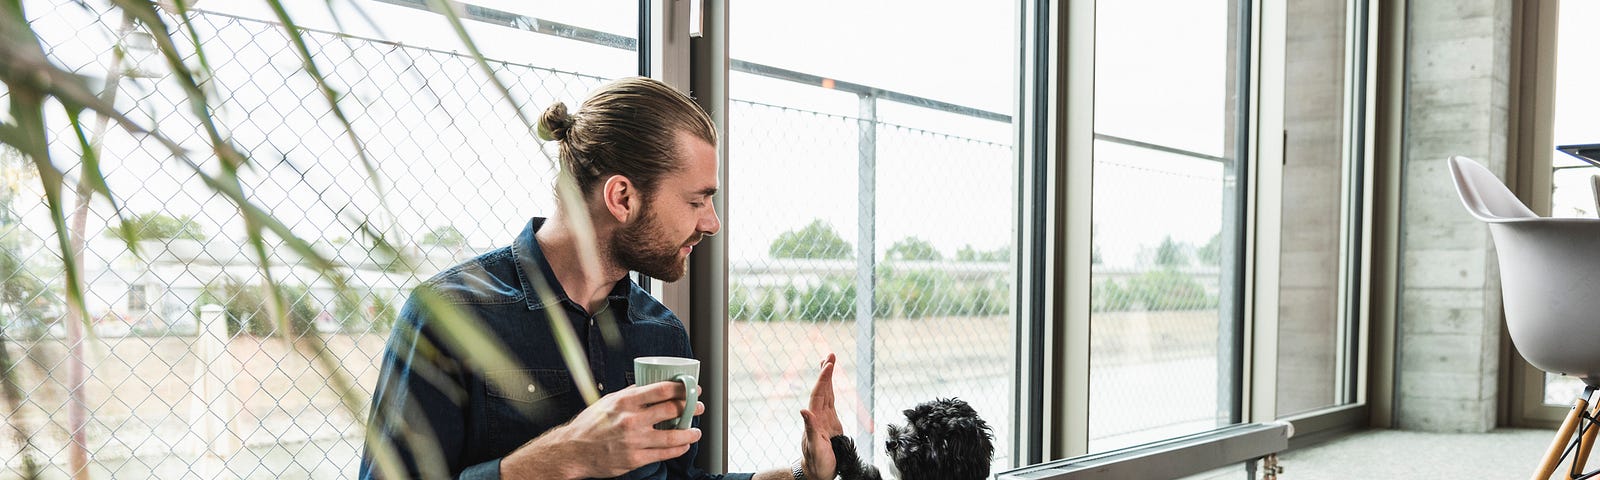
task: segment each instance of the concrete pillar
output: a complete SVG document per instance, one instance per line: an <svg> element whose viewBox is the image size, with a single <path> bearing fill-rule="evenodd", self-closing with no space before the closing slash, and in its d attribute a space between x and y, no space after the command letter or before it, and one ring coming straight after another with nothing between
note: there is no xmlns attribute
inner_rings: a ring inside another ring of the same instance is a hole
<svg viewBox="0 0 1600 480"><path fill-rule="evenodd" d="M1486 228L1466 214L1454 191L1444 159L1453 154L1475 158L1504 178L1507 165L1512 0L1465 0L1457 1L1408 2L1404 143L1401 213L1396 417L1398 428L1440 432L1485 432L1495 425L1501 313L1498 280L1492 243Z"/></svg>

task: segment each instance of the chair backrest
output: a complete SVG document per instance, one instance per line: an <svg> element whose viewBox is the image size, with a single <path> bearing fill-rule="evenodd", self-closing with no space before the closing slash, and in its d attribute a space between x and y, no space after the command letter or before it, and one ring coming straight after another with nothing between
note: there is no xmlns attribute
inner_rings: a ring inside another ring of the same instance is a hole
<svg viewBox="0 0 1600 480"><path fill-rule="evenodd" d="M1461 156L1451 156L1448 161L1458 195L1469 212L1481 221L1488 222L1497 222L1513 218L1538 217L1535 213L1529 209L1491 172L1476 162Z"/></svg>
<svg viewBox="0 0 1600 480"><path fill-rule="evenodd" d="M1448 161L1457 192L1463 204L1472 215L1488 224L1496 248L1507 328L1517 349L1530 363L1544 371L1574 376L1591 385L1600 386L1600 309L1600 219L1548 218L1538 216L1520 202L1491 172L1472 160L1457 156Z"/></svg>

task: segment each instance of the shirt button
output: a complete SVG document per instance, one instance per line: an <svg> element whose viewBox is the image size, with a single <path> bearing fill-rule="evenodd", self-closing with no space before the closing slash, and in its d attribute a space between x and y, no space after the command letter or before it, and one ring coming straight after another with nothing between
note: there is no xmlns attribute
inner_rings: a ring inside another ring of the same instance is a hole
<svg viewBox="0 0 1600 480"><path fill-rule="evenodd" d="M597 386L599 390L605 390L604 384L602 383L597 383Z"/></svg>
<svg viewBox="0 0 1600 480"><path fill-rule="evenodd" d="M536 385L532 384L529 384L526 389L527 389L527 392L532 393L533 393L537 390Z"/></svg>

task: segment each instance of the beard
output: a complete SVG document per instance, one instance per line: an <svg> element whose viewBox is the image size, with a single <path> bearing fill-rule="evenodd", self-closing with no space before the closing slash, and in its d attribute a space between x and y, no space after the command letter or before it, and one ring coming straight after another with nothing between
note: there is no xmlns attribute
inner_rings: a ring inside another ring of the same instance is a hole
<svg viewBox="0 0 1600 480"><path fill-rule="evenodd" d="M660 224L646 204L642 209L640 219L619 229L613 234L610 242L611 260L622 268L670 283L681 279L687 272L687 256L679 257L679 252L682 247L699 241L702 236L698 231L682 242L670 239L666 228Z"/></svg>

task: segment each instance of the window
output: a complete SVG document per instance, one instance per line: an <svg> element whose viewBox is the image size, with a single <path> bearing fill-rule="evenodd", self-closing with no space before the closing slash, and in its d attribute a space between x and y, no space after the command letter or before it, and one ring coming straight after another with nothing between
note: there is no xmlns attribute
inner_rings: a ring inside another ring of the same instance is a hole
<svg viewBox="0 0 1600 480"><path fill-rule="evenodd" d="M1242 263L1239 250L1244 224L1241 194L1250 177L1244 167L1242 99L1249 97L1237 62L1248 57L1238 43L1241 10L1238 2L1142 0L1095 3L1093 190L1088 435L1088 452L1100 452L1208 430L1240 421ZM1181 391L1182 402L1171 401Z"/></svg>
<svg viewBox="0 0 1600 480"><path fill-rule="evenodd" d="M960 2L828 2L803 4L750 3L731 10L731 57L728 154L730 471L749 471L792 462L802 426L798 415L822 357L831 351L841 358L835 379L843 422L869 460L884 466L883 441L887 424L904 424L901 411L935 398L957 397L970 403L996 431L996 465L1012 465L1011 448L1015 318L1012 305L1019 158L1014 137L1018 12L998 5L979 8Z"/></svg>
<svg viewBox="0 0 1600 480"><path fill-rule="evenodd" d="M127 309L130 314L137 313L141 313L148 309L148 298L146 294L146 285L130 285L128 289L128 300Z"/></svg>
<svg viewBox="0 0 1600 480"><path fill-rule="evenodd" d="M1287 63L1284 91L1285 154L1282 177L1278 314L1276 411L1279 418L1354 402L1354 340L1358 323L1359 265L1362 216L1361 174L1363 105L1359 87L1363 76L1358 56L1352 54L1352 40L1361 39L1359 22L1350 22L1363 10L1361 2L1334 0L1293 3L1287 17Z"/></svg>

